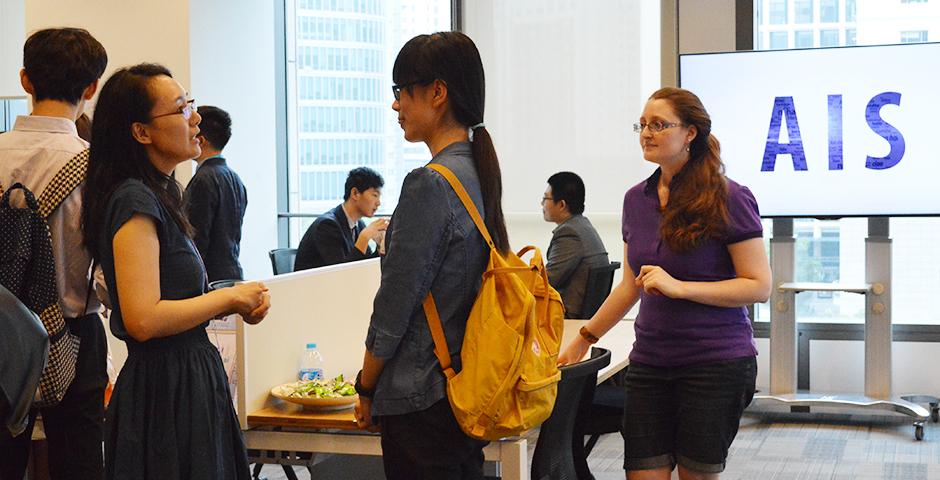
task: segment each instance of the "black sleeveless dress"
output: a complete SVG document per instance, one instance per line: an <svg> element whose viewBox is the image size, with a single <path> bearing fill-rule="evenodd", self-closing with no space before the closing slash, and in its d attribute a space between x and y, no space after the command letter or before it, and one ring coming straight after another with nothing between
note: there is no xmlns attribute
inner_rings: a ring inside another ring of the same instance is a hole
<svg viewBox="0 0 940 480"><path fill-rule="evenodd" d="M151 190L138 180L127 180L116 189L108 204L101 240L95 251L102 266L114 310L110 321L113 334L127 343L128 357L119 375L106 415L105 448L106 475L108 479L155 479L165 480L188 479L250 479L245 448L220 356L208 339L204 324L173 336L138 342L129 336L123 322L120 307L121 296L135 293L118 291L115 282L112 242L115 232L137 212L155 219L160 246L160 276L161 298L167 300L187 299L203 294L206 286L205 270L192 242L175 223Z"/></svg>

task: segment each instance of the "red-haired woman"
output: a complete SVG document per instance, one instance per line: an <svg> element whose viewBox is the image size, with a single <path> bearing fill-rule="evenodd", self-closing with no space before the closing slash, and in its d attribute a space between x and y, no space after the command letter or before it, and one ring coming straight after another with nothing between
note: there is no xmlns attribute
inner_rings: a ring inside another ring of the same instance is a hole
<svg viewBox="0 0 940 480"><path fill-rule="evenodd" d="M711 134L711 120L697 96L684 89L664 88L650 96L639 122L634 125L646 160L660 166L651 177L628 190L624 198L622 227L625 264L624 277L577 338L560 355L560 363L577 362L594 342L622 318L638 300L641 306L635 323L636 337L626 378L627 398L622 432L625 444L625 468L629 480L668 479L676 464L681 479L715 479L724 468L728 449L736 434L742 412L755 394L756 350L745 305L766 301L771 289L771 274L762 239L762 229L757 204L750 190L724 176L718 140Z"/></svg>

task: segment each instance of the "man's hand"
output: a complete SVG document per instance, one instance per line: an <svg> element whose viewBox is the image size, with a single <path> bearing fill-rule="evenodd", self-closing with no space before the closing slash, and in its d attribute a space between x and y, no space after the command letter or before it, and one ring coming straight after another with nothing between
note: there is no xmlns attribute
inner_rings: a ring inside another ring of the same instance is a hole
<svg viewBox="0 0 940 480"><path fill-rule="evenodd" d="M363 253L367 252L369 241L372 240L379 244L383 239L388 226L388 219L384 218L377 218L366 227L355 241L355 247Z"/></svg>
<svg viewBox="0 0 940 480"><path fill-rule="evenodd" d="M387 218L377 218L368 225L360 234L360 238L363 236L378 243L382 238L388 226L389 222Z"/></svg>

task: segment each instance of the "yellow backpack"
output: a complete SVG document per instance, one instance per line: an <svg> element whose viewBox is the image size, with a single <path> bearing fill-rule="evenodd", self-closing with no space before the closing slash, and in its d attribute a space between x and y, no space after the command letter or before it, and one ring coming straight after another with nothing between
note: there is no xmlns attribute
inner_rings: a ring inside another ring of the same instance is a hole
<svg viewBox="0 0 940 480"><path fill-rule="evenodd" d="M564 310L559 293L550 286L539 248L527 246L517 254L501 255L494 245L482 218L461 183L448 168L432 163L429 167L445 177L459 197L490 248L490 257L482 278L482 285L468 318L461 353L462 368L459 374L453 370L439 315L430 292L423 304L435 345L435 353L447 378L448 398L461 429L470 437L485 440L493 440L517 435L542 423L552 412L561 375L556 365L564 324ZM534 249L534 256L528 264L519 257Z"/></svg>

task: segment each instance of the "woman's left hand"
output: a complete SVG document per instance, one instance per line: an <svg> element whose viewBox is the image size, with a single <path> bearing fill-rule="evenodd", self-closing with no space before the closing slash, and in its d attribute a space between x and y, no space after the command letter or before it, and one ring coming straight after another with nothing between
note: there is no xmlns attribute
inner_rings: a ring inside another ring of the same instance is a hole
<svg viewBox="0 0 940 480"><path fill-rule="evenodd" d="M271 304L270 301L270 295L266 290L262 295L262 300L260 305L250 312L247 316L243 315L242 320L251 325L255 325L261 322L267 314Z"/></svg>
<svg viewBox="0 0 940 480"><path fill-rule="evenodd" d="M355 415L358 427L361 429L367 430L371 432L376 432L381 431L379 427L373 423L371 412L371 399L360 395L355 406Z"/></svg>
<svg viewBox="0 0 940 480"><path fill-rule="evenodd" d="M644 290L645 293L653 295L664 295L668 297L677 299L684 297L684 286L683 282L676 279L659 266L647 265L643 265L635 280L636 286Z"/></svg>

